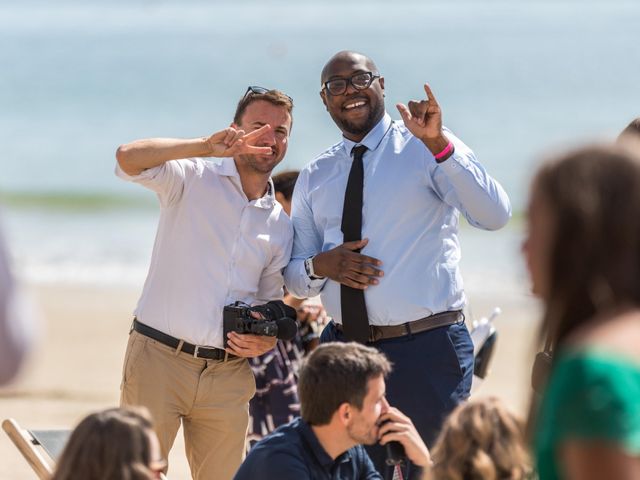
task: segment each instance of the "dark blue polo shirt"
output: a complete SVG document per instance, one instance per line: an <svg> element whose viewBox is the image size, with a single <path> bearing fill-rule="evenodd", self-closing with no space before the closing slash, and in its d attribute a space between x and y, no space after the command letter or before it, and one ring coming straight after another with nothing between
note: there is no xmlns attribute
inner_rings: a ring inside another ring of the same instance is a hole
<svg viewBox="0 0 640 480"><path fill-rule="evenodd" d="M233 480L326 480L382 480L382 476L376 471L364 448L359 445L348 450L333 460L323 448L310 426L299 417L289 423L280 427L255 445L236 474Z"/></svg>

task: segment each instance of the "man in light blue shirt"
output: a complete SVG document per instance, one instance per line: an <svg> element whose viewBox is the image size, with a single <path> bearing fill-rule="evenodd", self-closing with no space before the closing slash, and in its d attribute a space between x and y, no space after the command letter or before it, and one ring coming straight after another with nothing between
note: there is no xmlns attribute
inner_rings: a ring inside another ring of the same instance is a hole
<svg viewBox="0 0 640 480"><path fill-rule="evenodd" d="M428 445L432 443L446 414L469 395L473 366L473 347L461 313L465 300L459 266L458 218L460 211L475 227L492 230L504 227L511 215L510 203L503 189L477 161L473 152L443 125L441 110L429 86L425 85L427 99L397 105L403 121L392 121L384 106L384 80L371 58L347 50L332 57L322 70L320 95L330 115L343 134L343 139L320 155L301 172L293 196L292 217L295 233L292 259L285 271L286 287L296 296L306 297L320 294L323 304L334 321L323 331L323 341L345 340L342 324L351 320L351 312L343 319L341 300L345 286L363 292L370 332L368 342L385 353L395 366L388 382L388 400L411 418ZM352 171L352 149L364 144L361 231L360 239L344 242L343 208L352 201L344 196ZM369 451L376 466L383 470L384 452Z"/></svg>

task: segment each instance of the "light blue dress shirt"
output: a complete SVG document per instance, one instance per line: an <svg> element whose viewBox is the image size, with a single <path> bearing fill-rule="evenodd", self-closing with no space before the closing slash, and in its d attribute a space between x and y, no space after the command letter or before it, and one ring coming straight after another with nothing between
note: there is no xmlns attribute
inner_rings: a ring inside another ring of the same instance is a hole
<svg viewBox="0 0 640 480"><path fill-rule="evenodd" d="M422 142L413 136L402 122L393 120L386 114L360 143L368 147L363 158L364 170L362 238L369 238L369 243L361 252L381 260L384 273L378 285L369 286L364 293L371 325L396 325L422 318L438 312L461 309L465 303L462 278L459 271L460 251L458 236L459 212L463 214L472 225L489 230L499 229L506 224L511 215L510 202L504 190L477 161L473 152L445 127L445 134L455 145L455 153L440 165ZM285 270L285 283L290 292L299 297L310 297L320 294L327 313L341 324L340 283L328 279L311 280L305 272L304 259L342 244L341 218L347 181L352 162L351 151L356 144L344 137L341 142L328 149L302 170L296 183L292 203L292 219L294 227L294 243L291 261Z"/></svg>

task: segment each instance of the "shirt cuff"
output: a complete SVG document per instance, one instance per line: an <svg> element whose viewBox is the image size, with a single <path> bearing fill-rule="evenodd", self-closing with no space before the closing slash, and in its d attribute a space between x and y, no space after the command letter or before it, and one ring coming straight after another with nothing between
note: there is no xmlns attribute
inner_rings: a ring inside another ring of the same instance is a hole
<svg viewBox="0 0 640 480"><path fill-rule="evenodd" d="M455 149L454 152L447 160L438 164L439 168L444 170L445 173L451 176L458 174L466 169L468 165L468 159L464 155L460 153Z"/></svg>

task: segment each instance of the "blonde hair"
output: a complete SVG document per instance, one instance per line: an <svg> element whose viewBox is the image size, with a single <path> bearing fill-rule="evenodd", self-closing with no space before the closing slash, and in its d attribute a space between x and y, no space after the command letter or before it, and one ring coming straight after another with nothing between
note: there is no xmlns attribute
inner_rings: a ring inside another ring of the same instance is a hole
<svg viewBox="0 0 640 480"><path fill-rule="evenodd" d="M432 451L434 464L428 477L432 480L486 480L509 479L516 480L528 477L530 470L530 458L524 442L523 424L495 396L479 400L467 402L458 406L447 418Z"/></svg>

